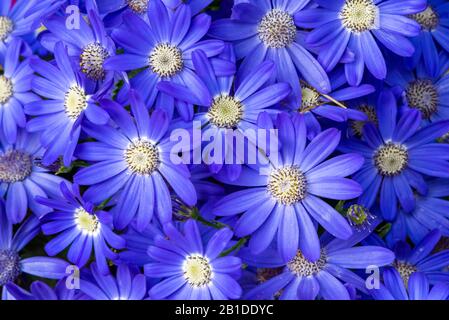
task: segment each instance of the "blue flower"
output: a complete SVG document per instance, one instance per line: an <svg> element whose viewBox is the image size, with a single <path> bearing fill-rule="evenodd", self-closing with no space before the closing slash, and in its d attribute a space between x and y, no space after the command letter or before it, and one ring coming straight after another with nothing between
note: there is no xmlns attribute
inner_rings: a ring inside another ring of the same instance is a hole
<svg viewBox="0 0 449 320"><path fill-rule="evenodd" d="M118 259L118 255L109 248L107 244L114 249L121 249L125 247L125 241L119 236L114 233L111 228L112 220L107 212L95 209L93 204L85 201L81 195L77 185L68 186L64 181L60 186L63 197L56 199L36 198L38 202L55 210L42 218L42 230L45 235L57 235L45 245L45 249L48 255L53 256L58 254L68 247L67 259L81 268L88 262L94 248L95 258L96 262L100 271L104 274L109 272L106 258L113 260Z"/></svg>
<svg viewBox="0 0 449 320"><path fill-rule="evenodd" d="M67 288L66 277L57 282L54 288L50 287L49 285L41 281L34 281L30 286L30 290L28 291L20 287L14 283L8 283L5 287L9 295L16 300L46 300L44 301L53 300L78 300L80 294L78 290L70 289Z"/></svg>
<svg viewBox="0 0 449 320"><path fill-rule="evenodd" d="M371 289L370 293L375 300L447 300L449 296L449 284L442 282L436 284L431 287L425 275L420 272L416 272L411 275L408 281L407 287L397 271L393 269L388 269L383 272L383 282L378 289Z"/></svg>
<svg viewBox="0 0 449 320"><path fill-rule="evenodd" d="M89 277L82 275L80 282L80 290L89 298L95 300L142 300L146 294L146 283L145 276L138 271L138 269L128 267L127 265L123 264L118 265L117 270L116 277L110 274L103 274L96 263L92 263L90 268L91 274Z"/></svg>
<svg viewBox="0 0 449 320"><path fill-rule="evenodd" d="M16 142L12 144L7 143L0 133L0 196L5 198L7 212L9 221L14 224L21 222L26 215L28 208L32 211L39 217L50 211L46 206L41 205L34 200L36 196L46 197L59 195L59 185L64 179L54 175L45 168L40 163L43 151L39 141L40 136L37 134L28 133L23 129L19 129L17 136Z"/></svg>
<svg viewBox="0 0 449 320"><path fill-rule="evenodd" d="M105 63L105 68L112 70L132 70L144 68L143 70L130 80L132 88L138 91L148 106L154 106L165 109L171 119L175 105L179 114L186 120L190 120L193 115L193 106L179 101L174 101L173 98L159 92L156 87L159 81L169 79L177 83L188 86L195 84L199 80L193 71L192 52L198 49L203 50L208 57L216 56L224 49L224 42L217 40L201 40L207 32L211 23L209 15L201 14L192 18L189 6L183 5L179 6L173 14L169 12L165 5L159 0L149 2L149 22L144 21L135 14L124 13L124 27L113 31L112 38L125 50L125 54L115 56L108 59Z"/></svg>
<svg viewBox="0 0 449 320"><path fill-rule="evenodd" d="M0 77L0 113L1 125L3 133L9 143L14 143L17 135L17 127L23 128L26 124L26 118L23 109L23 104L38 100L40 98L31 92L31 82L33 71L29 66L27 61L20 62L20 49L23 43L20 39L12 39L8 45L6 50L3 68L5 69Z"/></svg>
<svg viewBox="0 0 449 320"><path fill-rule="evenodd" d="M313 56L300 44L298 31L294 22L294 15L302 10L308 4L310 0L284 0L276 1L264 0L260 1L250 0L245 3L238 3L234 5L232 19L223 19L214 21L209 32L210 36L226 41L232 41L235 46L236 54L238 59L244 58L239 73L244 74L256 68L265 60L272 60L277 67L276 80L291 84L295 101L301 101L301 91L298 72L305 81L321 92L326 93L332 89L327 74Z"/></svg>
<svg viewBox="0 0 449 320"><path fill-rule="evenodd" d="M165 112L161 110L155 110L149 117L148 110L136 92L130 91L131 108L134 118L121 106L110 100L102 101L118 127L86 125L84 129L88 135L99 141L80 144L76 154L79 158L96 163L86 168L82 168L73 178L78 184L92 186L83 194L87 200L95 203L99 203L111 197L116 197L117 204L113 210L114 220L114 226L119 229L124 229L135 217L139 231L144 229L152 219L153 213L157 213L157 217L161 223L171 221L172 213L172 205L168 186L169 184L182 201L189 206L195 205L197 200L196 192L190 179L190 174L187 167L183 164L174 164L171 159L177 155L172 154L173 143L166 134L169 126L169 120Z"/></svg>
<svg viewBox="0 0 449 320"><path fill-rule="evenodd" d="M150 298L155 299L196 300L214 300L237 299L241 296L241 289L236 279L240 274L241 264L241 259L233 256L219 256L227 247L233 235L231 231L225 228L218 231L212 236L205 248L197 225L194 220L189 220L183 224L183 234L169 223L164 228L165 232L169 239L156 239L155 244L148 249L148 253L156 262L145 265L145 276L153 278L162 278L163 280L152 287L149 292Z"/></svg>
<svg viewBox="0 0 449 320"><path fill-rule="evenodd" d="M306 258L301 250L297 252L295 257L286 263L275 250L269 249L260 254L254 255L247 249L241 249L240 255L245 263L251 267L272 270L281 268L279 272L274 272L274 276L245 293L244 299L272 299L279 294L281 300L313 300L317 298L323 298L329 300L350 300L350 293L345 285L346 283L367 294L365 280L352 271L358 269L365 270L369 265L383 266L388 265L394 261L394 252L380 246L355 246L371 232L367 229L362 231L354 231L351 237L346 240L336 239L327 233L323 234L320 240L323 247L318 260L312 261ZM377 225L380 221L376 221L373 225Z"/></svg>
<svg viewBox="0 0 449 320"><path fill-rule="evenodd" d="M81 131L81 127L85 122L85 117L94 124L104 124L110 119L106 111L96 105L95 84L79 74L74 67L73 61L69 58L67 48L59 41L55 47L55 53L56 66L37 58L32 60L31 64L34 70L42 76L34 76L32 83L32 90L39 95L46 98L46 100L29 103L25 107L25 113L31 116L37 116L28 122L27 129L31 132L41 132L41 143L45 150L42 161L45 166L51 164L61 155L65 166L70 166Z"/></svg>
<svg viewBox="0 0 449 320"><path fill-rule="evenodd" d="M316 261L320 256L320 244L313 219L335 236L344 239L350 237L352 231L346 220L332 207L319 197L340 200L346 200L358 197L363 192L359 184L345 177L357 171L363 163L363 158L356 154L338 156L325 161L336 149L340 141L340 132L334 128L326 130L318 135L306 146L307 134L303 117L297 114L291 119L283 113L278 116L276 126L278 130L281 148L278 162L257 168L244 167L239 178L234 181L230 181L221 175L216 178L228 184L251 187L228 195L218 202L215 208L215 215L228 216L244 213L235 226L235 234L240 237L251 235L249 246L254 253L259 253L266 249L277 233L277 248L284 261L292 260L299 248L309 260Z"/></svg>
<svg viewBox="0 0 449 320"><path fill-rule="evenodd" d="M449 14L449 7L446 1L442 0L428 0L426 9L418 13L411 15L411 18L420 24L422 29L419 35L411 39L416 49L413 58L414 65L421 61L425 66L427 72L434 77L438 75L440 71L438 67L439 55L439 46L449 53L449 21L446 19Z"/></svg>
<svg viewBox="0 0 449 320"><path fill-rule="evenodd" d="M312 30L305 40L309 45L319 48L318 60L324 67L328 71L332 70L348 50L354 54L354 61L345 64L345 68L347 79L350 85L357 85L361 83L363 77L365 65L372 75L379 79L385 79L387 72L385 60L380 48L375 39L376 39L388 49L400 56L411 57L415 50L409 38L419 35L420 25L406 16L417 13L426 8L426 0L382 0L378 1L368 0L337 0L333 1L315 0L321 7L300 11L295 16L295 21L298 26Z"/></svg>
<svg viewBox="0 0 449 320"><path fill-rule="evenodd" d="M51 279L60 279L66 276L66 269L69 264L62 259L36 256L25 258L20 257L22 249L40 232L40 224L38 219L33 216L24 221L14 234L13 227L7 216L2 200L0 198L0 289L2 289L2 299L10 299L9 291L2 288L7 284L13 282L24 273L40 277Z"/></svg>

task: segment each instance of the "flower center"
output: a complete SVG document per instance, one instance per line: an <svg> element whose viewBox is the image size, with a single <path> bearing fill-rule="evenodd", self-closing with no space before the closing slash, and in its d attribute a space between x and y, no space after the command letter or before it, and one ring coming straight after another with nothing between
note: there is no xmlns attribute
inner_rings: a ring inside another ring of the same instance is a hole
<svg viewBox="0 0 449 320"><path fill-rule="evenodd" d="M134 12L138 14L142 14L146 12L148 8L148 0L127 0L128 5Z"/></svg>
<svg viewBox="0 0 449 320"><path fill-rule="evenodd" d="M153 72L157 74L161 77L169 77L173 76L183 69L184 64L181 50L176 46L165 43L161 43L156 46L151 53L149 59L149 65Z"/></svg>
<svg viewBox="0 0 449 320"><path fill-rule="evenodd" d="M438 92L436 88L430 80L418 80L411 82L406 91L406 98L409 106L418 109L422 114L424 119L428 119L437 111L438 107L439 100L439 96Z"/></svg>
<svg viewBox="0 0 449 320"><path fill-rule="evenodd" d="M73 85L67 92L65 96L65 111L68 117L73 120L76 120L87 107L88 106L87 102L87 98L84 90L77 85Z"/></svg>
<svg viewBox="0 0 449 320"><path fill-rule="evenodd" d="M289 13L279 9L273 9L266 14L262 19L258 27L258 34L260 39L267 47L276 48L283 48L289 45L294 42L297 34L297 30L292 16Z"/></svg>
<svg viewBox="0 0 449 320"><path fill-rule="evenodd" d="M416 267L405 262L395 261L393 264L393 266L399 273L401 277L404 282L405 286L407 287L409 279L412 274L417 271L417 268Z"/></svg>
<svg viewBox="0 0 449 320"><path fill-rule="evenodd" d="M160 162L159 153L157 147L148 141L142 140L138 140L130 145L126 151L124 156L130 170L134 173L142 175L149 175L153 173L157 168Z"/></svg>
<svg viewBox="0 0 449 320"><path fill-rule="evenodd" d="M422 12L410 15L410 18L414 19L417 22L425 29L429 30L433 30L439 25L439 21L440 21L438 13L431 7L433 6L427 6L427 8L423 11Z"/></svg>
<svg viewBox="0 0 449 320"><path fill-rule="evenodd" d="M235 98L227 95L223 95L214 99L212 105L209 109L207 116L211 123L220 128L227 128L231 129L236 127L241 120L243 115L243 105Z"/></svg>
<svg viewBox="0 0 449 320"><path fill-rule="evenodd" d="M9 35L12 32L13 28L13 23L11 19L5 16L0 16L0 41L2 41L3 42Z"/></svg>
<svg viewBox="0 0 449 320"><path fill-rule="evenodd" d="M375 111L374 107L365 104L361 105L356 109L366 114L368 118L368 122L371 122L377 125L378 123L377 115ZM366 121L351 121L351 126L355 134L360 137L363 135L363 128L366 123Z"/></svg>
<svg viewBox="0 0 449 320"><path fill-rule="evenodd" d="M12 81L8 78L2 75L0 77L0 104L5 104L9 101L13 94L13 86Z"/></svg>
<svg viewBox="0 0 449 320"><path fill-rule="evenodd" d="M184 276L188 284L194 287L202 287L207 285L211 282L212 276L212 268L207 258L200 255L192 255L188 256L184 262L183 267Z"/></svg>
<svg viewBox="0 0 449 320"><path fill-rule="evenodd" d="M344 27L354 33L358 33L370 30L375 27L378 14L378 9L372 0L346 0L345 4L340 12L340 19Z"/></svg>
<svg viewBox="0 0 449 320"><path fill-rule="evenodd" d="M275 199L279 202L284 205L291 205L300 201L304 199L306 195L307 189L307 183L305 174L299 170L296 166L283 167L285 168L278 169L271 173L268 182L267 189Z"/></svg>
<svg viewBox="0 0 449 320"><path fill-rule="evenodd" d="M380 173L385 176L393 176L401 173L408 164L408 151L404 146L395 144L391 142L389 142L378 149L374 155L374 161L377 168Z"/></svg>
<svg viewBox="0 0 449 320"><path fill-rule="evenodd" d="M20 258L16 252L11 250L0 250L0 287L8 283L13 281L17 278L20 273Z"/></svg>
<svg viewBox="0 0 449 320"><path fill-rule="evenodd" d="M109 53L104 47L97 43L91 43L84 48L82 53L80 57L80 64L82 72L86 74L88 78L95 80L99 80L103 79L105 75L105 71L103 66L105 59L109 57Z"/></svg>
<svg viewBox="0 0 449 320"><path fill-rule="evenodd" d="M75 212L75 217L76 223L79 229L84 233L86 233L90 235L94 235L98 234L99 231L101 226L100 222L96 216L87 212L86 210L82 208L78 208Z"/></svg>
<svg viewBox="0 0 449 320"><path fill-rule="evenodd" d="M355 227L358 230L364 230L369 228L371 224L371 223L375 218L370 212L368 209L363 206L356 204L352 204L348 209L346 214L347 218L347 219L350 225Z"/></svg>
<svg viewBox="0 0 449 320"><path fill-rule="evenodd" d="M22 181L30 175L32 171L32 159L30 155L26 153L16 150L10 150L0 156L0 182L12 183Z"/></svg>
<svg viewBox="0 0 449 320"><path fill-rule="evenodd" d="M301 107L300 111L309 111L321 105L322 104L321 97L320 93L314 88L307 84L308 83L301 82L301 95L302 93Z"/></svg>
<svg viewBox="0 0 449 320"><path fill-rule="evenodd" d="M298 250L296 256L290 261L287 264L288 269L294 274L298 276L305 277L311 276L316 274L323 269L326 264L326 257L323 251L321 252L321 256L316 262L312 262L307 259L303 256L302 252Z"/></svg>

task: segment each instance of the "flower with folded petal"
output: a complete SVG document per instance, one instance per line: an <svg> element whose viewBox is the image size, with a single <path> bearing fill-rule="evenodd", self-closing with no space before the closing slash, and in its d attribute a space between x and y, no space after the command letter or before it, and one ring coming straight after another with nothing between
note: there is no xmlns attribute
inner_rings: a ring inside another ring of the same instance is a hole
<svg viewBox="0 0 449 320"><path fill-rule="evenodd" d="M271 163L260 167L258 172L252 168L244 167L238 180L231 181L221 174L216 178L229 184L252 187L232 193L219 201L213 212L218 216L229 216L243 213L235 227L236 235L241 237L251 235L249 246L254 253L259 253L266 249L277 234L277 244L280 255L285 262L291 260L299 249L303 252L306 258L312 261L319 261L321 249L314 220L336 237L345 239L351 236L352 230L345 218L321 198L348 200L358 197L362 192L360 185L354 181L345 177L357 171L363 165L363 158L356 154L338 156L325 161L336 149L340 141L340 132L334 128L326 130L319 134L307 145L307 133L303 117L296 113L291 120L287 114L283 113L277 117L276 127L279 131L279 136L281 148L278 163Z"/></svg>
<svg viewBox="0 0 449 320"><path fill-rule="evenodd" d="M156 239L154 245L148 249L149 256L156 262L145 265L145 276L153 278L163 278L163 280L152 287L148 293L151 299L199 300L223 300L240 298L242 290L236 279L240 275L241 259L233 256L219 256L227 247L233 235L231 231L225 228L218 231L211 237L205 248L197 225L194 220L188 220L183 227L183 232L178 231L173 225L169 224L164 227L165 232L169 239Z"/></svg>

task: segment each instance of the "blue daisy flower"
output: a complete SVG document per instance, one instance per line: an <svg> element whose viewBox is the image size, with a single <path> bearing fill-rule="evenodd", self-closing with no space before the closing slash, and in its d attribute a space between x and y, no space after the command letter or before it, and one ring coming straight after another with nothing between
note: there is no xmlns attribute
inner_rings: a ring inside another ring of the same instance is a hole
<svg viewBox="0 0 449 320"><path fill-rule="evenodd" d="M28 60L20 62L20 49L22 45L22 41L18 39L14 39L7 45L4 61L2 74L0 76L0 113L1 125L3 133L9 143L14 143L17 135L17 127L23 128L26 124L26 118L23 109L23 105L33 101L39 100L38 96L31 92L31 82L33 71L29 66Z"/></svg>
<svg viewBox="0 0 449 320"><path fill-rule="evenodd" d="M84 116L94 124L104 124L108 122L109 116L106 111L95 104L98 97L95 92L95 83L80 75L68 55L67 48L59 41L55 47L55 53L56 66L39 59L33 59L31 63L32 68L42 76L35 76L32 81L32 88L34 92L47 99L46 100L30 103L25 106L25 113L31 116L36 116L27 123L28 132L41 132L41 143L45 150L42 160L43 165L50 165L62 155L64 165L69 166L72 160L74 151L77 145L81 130L81 126L86 122Z"/></svg>
<svg viewBox="0 0 449 320"><path fill-rule="evenodd" d="M211 237L205 248L197 225L194 220L189 220L183 224L183 232L178 231L173 225L169 224L163 228L169 239L156 239L155 244L148 249L148 254L155 262L145 265L145 276L153 278L162 278L163 280L152 287L149 292L150 298L155 299L196 300L217 300L238 299L241 295L241 288L236 278L240 276L241 259L233 256L219 256L227 247L233 235L229 229L225 228L218 231Z"/></svg>
<svg viewBox="0 0 449 320"><path fill-rule="evenodd" d="M44 151L41 147L38 134L27 133L24 129L19 129L17 136L16 142L12 144L7 143L0 133L0 196L5 198L7 212L9 221L14 224L21 222L29 209L40 217L51 210L35 201L35 196L48 197L55 197L60 195L59 189L59 185L64 179L53 174L47 169L41 166L41 158Z"/></svg>
<svg viewBox="0 0 449 320"><path fill-rule="evenodd" d="M286 263L275 250L269 249L260 254L254 255L247 249L242 249L240 255L243 261L251 267L260 268L274 272L271 277L249 291L244 295L244 299L272 299L279 296L280 300L313 300L317 298L322 298L328 300L350 300L350 293L346 284L352 286L361 292L367 293L365 280L352 271L358 269L365 270L369 265L383 266L391 264L395 257L393 252L381 246L358 246L356 245L371 233L366 229L362 231L356 231L346 240L336 239L325 232L321 237L322 248L319 260L313 261L306 258L302 251L298 250L295 257ZM378 225L378 221L373 225Z"/></svg>
<svg viewBox="0 0 449 320"><path fill-rule="evenodd" d="M413 70L408 70L404 68L398 67L391 68L388 73L386 81L398 95L402 96L403 104L406 109L410 108L419 110L425 124L442 120L449 120L449 103L446 98L449 97L449 76L446 72L449 67L449 55L441 53L437 62L438 68L438 74L434 77L426 71L425 64L421 63Z"/></svg>
<svg viewBox="0 0 449 320"><path fill-rule="evenodd" d="M254 253L259 253L266 249L277 233L277 248L284 261L292 260L299 248L310 261L317 261L320 256L320 244L313 219L336 237L344 239L351 237L352 231L347 221L331 206L320 198L343 200L357 198L362 192L360 185L352 180L345 178L359 169L363 163L363 158L357 154L338 156L325 161L336 149L340 141L340 132L333 128L326 130L319 134L306 146L307 135L304 118L296 113L291 120L287 114L283 113L277 117L276 128L278 129L281 148L278 162L254 168L244 167L239 178L232 182L221 174L216 177L227 184L252 187L229 194L216 204L215 213L220 216L230 216L243 213L235 227L235 234L240 237L251 235L249 246Z"/></svg>
<svg viewBox="0 0 449 320"><path fill-rule="evenodd" d="M361 154L366 160L363 167L352 177L362 185L364 192L360 199L360 203L368 208L372 207L378 195L380 195L380 210L384 218L390 221L394 219L398 210L398 202L404 211L409 212L414 211L415 205L414 189L424 195L426 191L426 184L423 175L441 177L449 177L449 150L447 145L436 143L436 139L449 131L449 122L445 121L436 123L421 129L421 114L416 110L411 110L404 112L398 121L396 100L391 91L386 90L380 94L378 104L377 113L379 128L375 127L373 123L366 123L363 129L363 141L352 139L345 141L340 148L343 152L355 152Z"/></svg>
<svg viewBox="0 0 449 320"><path fill-rule="evenodd" d="M64 300L68 301L73 300L78 300L80 295L79 291L67 288L67 284L66 283L67 279L63 278L57 282L54 288L51 287L47 284L41 281L34 281L30 286L30 290L28 291L20 287L14 283L8 283L5 287L9 295L16 300L43 300L47 301L52 300Z"/></svg>
<svg viewBox="0 0 449 320"><path fill-rule="evenodd" d="M79 28L72 29L66 28L67 20L67 16L54 14L43 21L46 30L39 35L40 42L48 51L53 52L57 42L62 41L67 48L70 57L75 57L76 63L88 79L95 81L100 81L107 87L102 90L107 90L108 85L112 84L114 76L114 72L106 72L103 65L106 59L115 55L116 49L114 43L107 33L99 14L94 9L90 9L86 15L81 15L79 21Z"/></svg>
<svg viewBox="0 0 449 320"><path fill-rule="evenodd" d="M413 43L407 38L419 35L421 28L419 24L406 16L420 12L426 8L426 0L382 0L378 1L368 0L337 0L333 1L315 0L321 7L300 11L295 16L295 21L298 26L309 29L313 29L307 37L306 42L310 45L319 48L318 60L324 67L328 71L332 70L341 59L346 50L350 50L354 55L354 61L345 65L345 72L350 85L359 85L363 77L365 65L372 75L379 79L385 79L387 72L386 62L376 39L389 50L400 56L410 57L414 52Z"/></svg>
<svg viewBox="0 0 449 320"><path fill-rule="evenodd" d="M146 280L144 275L140 273L138 269L132 268L124 264L117 265L116 277L110 274L103 274L96 263L92 263L90 267L91 275L88 277L82 275L80 282L80 290L89 298L95 300L142 300L146 295Z"/></svg>
<svg viewBox="0 0 449 320"><path fill-rule="evenodd" d="M109 273L107 262L107 258L113 260L117 259L118 255L109 248L108 245L115 250L125 248L125 240L112 231L112 220L107 212L96 210L93 204L85 201L81 195L77 185L68 186L64 181L60 186L63 197L56 199L36 198L38 202L56 210L42 217L42 230L45 235L57 235L45 245L45 250L49 256L54 256L58 254L69 246L67 257L69 261L75 264L80 268L86 265L90 258L93 250L95 255L95 260L100 271L104 274Z"/></svg>
<svg viewBox="0 0 449 320"><path fill-rule="evenodd" d="M5 285L18 279L22 273L24 273L39 277L51 279L60 279L66 276L66 269L69 265L66 261L56 258L43 257L35 256L26 258L22 258L20 254L22 250L40 231L40 225L39 221L36 217L32 216L22 223L20 227L14 233L12 223L7 219L7 215L2 201L0 198L0 289L2 289L2 300L11 298Z"/></svg>
<svg viewBox="0 0 449 320"><path fill-rule="evenodd" d="M447 179L435 179L428 182L428 191L425 196L416 194L416 207L412 212L408 213L403 210L399 210L397 217L393 224L388 237L397 241L399 240L406 241L407 235L415 244L420 242L432 229L439 229L444 236L449 237L449 218L447 215L447 210L449 207L449 201L445 200L449 195L449 187Z"/></svg>
<svg viewBox="0 0 449 320"><path fill-rule="evenodd" d="M114 226L119 229L123 229L135 219L140 230L146 227L155 213L161 224L172 220L172 208L169 185L183 202L189 206L195 205L197 200L196 192L190 179L190 174L187 167L180 160L177 165L172 162L173 157L177 157L172 152L173 143L167 135L169 120L165 112L161 110L155 110L150 116L143 102L136 92L131 91L130 97L131 103L131 109L135 119L121 106L111 100L104 100L103 103L118 127L86 125L84 129L88 135L99 141L80 144L76 154L79 158L96 163L89 167L81 169L74 177L76 183L90 186L84 195L87 200L95 203L99 203L111 197L116 197L116 205L113 210L114 220Z"/></svg>
<svg viewBox="0 0 449 320"><path fill-rule="evenodd" d="M421 60L424 64L427 72L432 76L436 77L440 71L438 67L439 46L449 53L449 6L445 0L427 0L428 5L425 10L411 15L410 17L421 25L421 33L416 37L411 39L416 49L413 58L414 66Z"/></svg>
<svg viewBox="0 0 449 320"><path fill-rule="evenodd" d="M295 101L301 101L301 91L298 72L307 83L325 94L331 90L331 86L327 74L316 60L301 44L300 36L294 22L294 15L304 9L310 1L306 0L282 0L278 1L264 0L250 0L243 3L234 4L232 18L214 21L209 31L209 35L216 38L234 43L237 57L239 59L244 58L239 73L244 74L251 70L253 70L265 60L272 60L277 67L276 80L291 84Z"/></svg>
<svg viewBox="0 0 449 320"><path fill-rule="evenodd" d="M159 0L149 2L149 23L133 14L124 14L124 27L114 30L112 34L113 39L125 50L125 54L118 55L110 58L105 62L105 69L122 71L144 69L131 79L131 87L138 91L148 106L154 105L167 111L168 115L172 117L175 105L180 115L186 120L190 120L193 115L193 106L181 101L174 101L172 97L159 92L156 86L159 81L169 79L177 83L187 86L195 85L199 80L192 70L192 52L198 49L203 50L208 57L216 56L223 51L224 43L218 40L201 40L207 32L212 19L204 13L192 18L189 6L183 5L179 6L174 13L170 13L165 5Z"/></svg>
<svg viewBox="0 0 449 320"><path fill-rule="evenodd" d="M200 106L200 112L196 114L194 119L203 131L209 130L215 141L222 141L225 149L221 151L222 159L211 159L210 167L212 172L216 173L222 169L226 170L231 179L237 178L241 170L240 163L236 163L238 159L244 159L245 155L236 153L234 146L230 147L229 136L230 130L235 134L239 133L246 138L250 138L244 131L249 130L257 132L257 121L260 113L264 111L275 113L280 111L272 107L288 96L291 91L288 83L269 84L269 80L275 72L275 65L270 61L266 61L245 76L234 87L235 76L217 77L214 73L214 67L202 50L193 51L192 59L196 71L201 80L197 85L186 87L175 83L162 81L158 85L159 90L179 100ZM235 57L231 47L227 46L220 58L224 60L235 61ZM225 165L225 159L237 159L232 165Z"/></svg>
<svg viewBox="0 0 449 320"><path fill-rule="evenodd" d="M411 275L408 281L408 285L406 286L399 273L393 269L388 269L383 272L383 282L378 289L371 289L370 293L375 300L447 300L449 297L449 284L442 282L436 284L431 287L428 280L425 275L420 272L416 272Z"/></svg>

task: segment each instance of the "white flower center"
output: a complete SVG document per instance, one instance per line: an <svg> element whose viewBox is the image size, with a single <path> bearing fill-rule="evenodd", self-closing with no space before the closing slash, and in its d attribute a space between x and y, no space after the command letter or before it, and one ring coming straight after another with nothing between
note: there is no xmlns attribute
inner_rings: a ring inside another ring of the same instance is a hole
<svg viewBox="0 0 449 320"><path fill-rule="evenodd" d="M91 43L84 48L82 53L80 57L80 64L82 72L86 74L88 78L95 80L99 80L103 79L105 75L105 71L103 66L105 59L109 57L109 53L104 47L97 43Z"/></svg>
<svg viewBox="0 0 449 320"><path fill-rule="evenodd" d="M77 85L73 85L67 92L65 96L65 102L64 104L65 108L65 112L70 119L76 120L87 107L88 106L87 101L87 97L84 90Z"/></svg>
<svg viewBox="0 0 449 320"><path fill-rule="evenodd" d="M149 59L149 65L152 71L157 74L161 77L169 77L173 76L182 70L184 64L181 50L177 47L173 45L165 43L161 43L156 46L151 53Z"/></svg>
<svg viewBox="0 0 449 320"><path fill-rule="evenodd" d="M418 109L422 114L424 119L428 119L437 111L439 102L439 94L436 87L434 85L431 80L416 80L409 84L409 86L406 91L406 98L409 106Z"/></svg>
<svg viewBox="0 0 449 320"><path fill-rule="evenodd" d="M291 205L300 201L304 199L306 195L307 189L307 183L305 174L299 170L299 168L295 166L291 166L285 167L276 170L271 173L268 180L267 190L278 202L284 205Z"/></svg>
<svg viewBox="0 0 449 320"><path fill-rule="evenodd" d="M425 29L429 30L433 30L439 25L440 19L438 13L431 7L433 6L428 6L425 10L421 12L416 14L410 15L410 18L414 19L417 22Z"/></svg>
<svg viewBox="0 0 449 320"><path fill-rule="evenodd" d="M211 123L220 128L227 128L231 129L236 127L241 120L243 115L243 105L235 98L227 95L223 95L214 99L212 105L209 109L207 116Z"/></svg>
<svg viewBox="0 0 449 320"><path fill-rule="evenodd" d="M0 182L12 183L22 181L26 179L31 173L32 169L32 159L30 155L26 153L16 150L10 150L0 156Z"/></svg>
<svg viewBox="0 0 449 320"><path fill-rule="evenodd" d="M0 250L0 288L10 282L14 281L20 273L20 258L16 252L11 250Z"/></svg>
<svg viewBox="0 0 449 320"><path fill-rule="evenodd" d="M148 4L149 0L127 0L128 5L134 12L138 14L142 14L146 12L148 8Z"/></svg>
<svg viewBox="0 0 449 320"><path fill-rule="evenodd" d="M393 264L393 266L399 273L406 287L408 286L408 282L410 277L413 273L417 271L417 269L416 267L405 262L398 261L396 260Z"/></svg>
<svg viewBox="0 0 449 320"><path fill-rule="evenodd" d="M262 19L258 27L258 34L260 39L267 47L276 48L283 48L288 46L295 41L297 33L297 29L294 22L293 17L289 13L279 9L273 9L266 14Z"/></svg>
<svg viewBox="0 0 449 320"><path fill-rule="evenodd" d="M408 163L408 151L404 146L396 144L390 142L380 147L375 153L374 156L374 161L377 168L380 174L386 176L392 176L400 174L404 170Z"/></svg>
<svg viewBox="0 0 449 320"><path fill-rule="evenodd" d="M212 276L212 268L207 258L200 255L192 255L188 256L184 262L183 267L184 276L188 284L193 287L202 287L207 285L211 282Z"/></svg>
<svg viewBox="0 0 449 320"><path fill-rule="evenodd" d="M12 81L8 78L2 75L0 77L0 104L6 104L10 99L13 95L13 86Z"/></svg>
<svg viewBox="0 0 449 320"><path fill-rule="evenodd" d="M128 168L134 173L142 175L149 175L153 173L157 168L160 162L159 152L156 146L150 142L145 140L139 140L132 143L125 152L124 158L128 165Z"/></svg>
<svg viewBox="0 0 449 320"><path fill-rule="evenodd" d="M13 30L13 23L11 19L5 16L0 16L0 41L2 41L3 42L9 35Z"/></svg>
<svg viewBox="0 0 449 320"><path fill-rule="evenodd" d="M344 27L354 33L358 33L370 30L375 28L378 17L378 9L372 0L346 0L345 4L340 12L340 19Z"/></svg>
<svg viewBox="0 0 449 320"><path fill-rule="evenodd" d="M298 111L309 111L321 105L322 105L321 95L320 94L317 90L306 83L301 81L301 93L302 97L301 104L301 109Z"/></svg>
<svg viewBox="0 0 449 320"><path fill-rule="evenodd" d="M89 213L84 209L82 208L78 208L75 212L75 218L77 226L83 233L86 233L90 235L97 235L100 230L101 226L100 222L97 216L94 215Z"/></svg>
<svg viewBox="0 0 449 320"><path fill-rule="evenodd" d="M288 269L294 274L298 276L305 277L311 276L316 274L322 270L326 264L326 257L323 251L321 252L321 256L316 262L312 262L308 260L303 256L302 252L298 250L296 256L289 262L287 264Z"/></svg>

